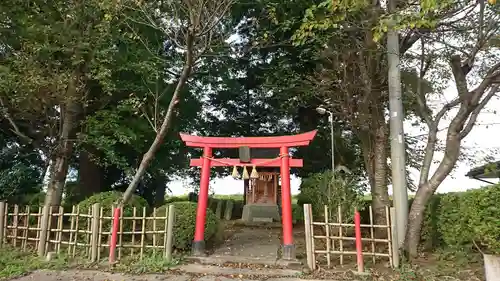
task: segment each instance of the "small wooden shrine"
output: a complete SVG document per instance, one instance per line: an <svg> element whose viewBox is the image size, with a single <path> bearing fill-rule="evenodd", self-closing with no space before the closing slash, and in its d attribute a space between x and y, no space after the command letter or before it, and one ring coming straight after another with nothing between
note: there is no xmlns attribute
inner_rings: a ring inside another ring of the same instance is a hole
<svg viewBox="0 0 500 281"><path fill-rule="evenodd" d="M244 196L244 207L242 215L242 220L247 222L260 221L281 221L281 217L279 213L280 197L280 169L275 167L270 167L254 166L249 174L244 166L243 174L241 178L235 166L233 169L233 177L237 179L243 178ZM279 154L279 149L253 148L249 151L250 159L272 159ZM247 151L240 149L240 158L245 162Z"/></svg>

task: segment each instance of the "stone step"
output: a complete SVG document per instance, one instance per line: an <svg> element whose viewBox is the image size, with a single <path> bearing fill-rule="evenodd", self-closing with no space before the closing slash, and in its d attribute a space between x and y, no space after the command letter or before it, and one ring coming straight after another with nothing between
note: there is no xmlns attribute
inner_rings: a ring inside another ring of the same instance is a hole
<svg viewBox="0 0 500 281"><path fill-rule="evenodd" d="M263 268L241 268L223 267L211 265L197 264L189 264L185 265L182 265L176 268L179 271L191 274L221 275L228 276L228 275L235 276L254 276L277 277L298 277L303 274L302 271L289 269Z"/></svg>

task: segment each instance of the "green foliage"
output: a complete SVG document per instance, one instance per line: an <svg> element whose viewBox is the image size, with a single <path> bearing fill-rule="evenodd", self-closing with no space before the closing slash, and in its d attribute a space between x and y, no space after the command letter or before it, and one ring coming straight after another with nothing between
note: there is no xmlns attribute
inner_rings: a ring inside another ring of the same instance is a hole
<svg viewBox="0 0 500 281"><path fill-rule="evenodd" d="M80 213L86 213L95 204L99 202L103 210L103 214L106 216L113 216L113 209L116 205L116 202L122 198L123 194L122 192L112 191L95 194L79 203ZM137 213L142 214L144 207L148 207L146 200L136 195L132 195L132 196L128 203L124 206L123 211L123 217L132 217L134 207L137 208ZM111 229L112 221L107 219L103 225L103 229L107 230ZM124 229L130 229L132 222L129 220L124 220ZM86 226L86 220L82 220L82 224L83 222Z"/></svg>
<svg viewBox="0 0 500 281"><path fill-rule="evenodd" d="M442 195L435 195L426 211L426 216L422 232L422 240L429 247L434 248L440 246L444 248L450 248L460 252L468 252L474 248L473 243L476 242L479 247L484 251L497 254L500 253L500 219L500 209L497 204L500 200L500 184L482 188L458 193L450 193Z"/></svg>
<svg viewBox="0 0 500 281"><path fill-rule="evenodd" d="M180 196L171 196L166 198L165 200L165 204L168 204L176 202L188 202L189 200L188 196L186 195L182 195Z"/></svg>
<svg viewBox="0 0 500 281"><path fill-rule="evenodd" d="M29 197L36 195L41 191L41 175L40 170L36 165L41 162L38 154L31 151L29 147L19 146L3 138L3 133L0 137L0 144L3 146L0 151L0 201L6 201L14 204L25 205L29 204Z"/></svg>
<svg viewBox="0 0 500 281"><path fill-rule="evenodd" d="M426 249L431 250L437 247L442 244L444 238L440 235L439 224L439 215L438 213L440 209L441 199L445 195L435 194L431 199L427 208L425 212L425 216L422 228L421 235L422 246ZM409 207L413 203L413 198L409 200Z"/></svg>
<svg viewBox="0 0 500 281"><path fill-rule="evenodd" d="M24 205L29 206L32 210L36 210L40 207L43 207L45 199L46 193L44 192L38 192L40 193L30 194L26 194L23 198Z"/></svg>
<svg viewBox="0 0 500 281"><path fill-rule="evenodd" d="M174 259L171 261L167 261L163 253L154 252L152 253L146 253L141 259L138 255L130 256L123 258L119 261L121 262L116 265L116 269L119 271L135 274L156 273L162 273L168 271L172 267L179 264L180 260L178 259Z"/></svg>
<svg viewBox="0 0 500 281"><path fill-rule="evenodd" d="M450 193L443 196L440 201L440 206L438 214L438 229L443 242L446 246L453 247L459 249L463 247L470 247L472 239L473 239L471 226L469 224L469 210L470 206L465 205L468 195L467 193Z"/></svg>
<svg viewBox="0 0 500 281"><path fill-rule="evenodd" d="M363 209L365 205L363 194L366 188L364 184L355 177L336 172L334 179L331 171L313 174L303 180L300 189L300 193L298 197L298 205L301 206L304 204L312 204L313 212L313 216L320 218L324 218L324 206L327 205L330 211L330 216L336 217L338 213L338 206L341 206L343 219L348 221L353 220L354 208Z"/></svg>
<svg viewBox="0 0 500 281"><path fill-rule="evenodd" d="M495 185L477 190L473 190L469 191L464 199L463 205L467 205L467 214L465 215L469 220L469 227L472 228L472 239L485 251L494 254L500 254L500 207L498 203L500 200L500 185Z"/></svg>
<svg viewBox="0 0 500 281"><path fill-rule="evenodd" d="M174 241L174 247L179 250L190 250L194 237L196 218L196 214L197 204L190 202L174 202L175 210ZM218 230L219 226L219 220L213 211L207 208L205 227L205 241L209 242L214 237ZM162 215L166 213L170 204L168 204L157 208L157 214ZM156 221L156 229L164 229L164 222ZM153 230L153 221L148 221L147 226L147 230ZM157 235L157 239L163 240L163 234Z"/></svg>
<svg viewBox="0 0 500 281"><path fill-rule="evenodd" d="M303 205L293 204L292 205L292 217L296 222L300 222L304 220L304 214Z"/></svg>
<svg viewBox="0 0 500 281"><path fill-rule="evenodd" d="M397 274L398 272L397 279L394 279L394 281L414 281L421 280L421 276L414 270L412 269L410 265L406 264L404 264L399 268L397 270Z"/></svg>
<svg viewBox="0 0 500 281"><path fill-rule="evenodd" d="M58 257L50 262L48 262L28 252L22 252L15 248L5 247L5 246L0 249L0 280L9 280L13 278L19 277L35 270L42 269L49 269L60 270L68 267L68 260L58 254Z"/></svg>

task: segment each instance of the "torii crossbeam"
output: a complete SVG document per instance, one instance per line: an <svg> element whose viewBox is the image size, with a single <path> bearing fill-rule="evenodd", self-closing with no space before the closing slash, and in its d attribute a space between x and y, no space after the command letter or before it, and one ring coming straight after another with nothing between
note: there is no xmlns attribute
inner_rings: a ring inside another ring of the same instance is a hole
<svg viewBox="0 0 500 281"><path fill-rule="evenodd" d="M201 175L197 211L195 232L192 250L195 256L203 255L205 251L204 233L210 176L210 168L217 166L250 166L271 167L280 167L281 179L282 220L283 232L283 259L290 260L295 259L295 247L293 242L292 223L291 188L290 187L290 167L302 167L303 163L302 159L291 159L289 155L289 147L306 146L312 141L318 130L314 130L303 134L284 136L262 137L203 137L184 134L180 134L181 139L190 147L203 148L203 156L198 159L192 159L190 163L191 166L201 167ZM238 148L240 147L259 148L280 148L280 155L274 159L253 159L248 163L243 163L238 159L216 159L212 158L212 148Z"/></svg>

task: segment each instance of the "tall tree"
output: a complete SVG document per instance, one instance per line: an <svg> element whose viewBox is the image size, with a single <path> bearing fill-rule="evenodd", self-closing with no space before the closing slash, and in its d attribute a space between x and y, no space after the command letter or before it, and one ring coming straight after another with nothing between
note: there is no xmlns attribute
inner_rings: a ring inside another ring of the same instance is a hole
<svg viewBox="0 0 500 281"><path fill-rule="evenodd" d="M462 1L447 7L458 15L463 15L449 18L442 24L453 28L438 28L421 39L419 61L417 70L421 78L432 76L438 73L442 74L443 65L447 66L448 72L447 76L452 78L456 94L450 101L439 107L432 106L432 95L419 94L415 96L419 116L428 128L426 148L421 168L418 189L410 210L409 219L406 236L406 247L411 257L417 256L420 233L426 207L431 197L443 181L450 173L456 164L461 153L462 141L472 130L480 113L500 88L500 57L498 47L493 44L495 38L499 33L500 7L496 5L489 5L483 1ZM444 145L444 154L435 170L431 173L431 168L438 141L437 133L446 121L446 116L450 116L446 132L446 139Z"/></svg>
<svg viewBox="0 0 500 281"><path fill-rule="evenodd" d="M1 10L6 12L6 28L2 29L1 37L5 38L4 47L7 51L3 63L1 84L2 104L13 130L25 142L34 143L45 153L45 157L51 161L49 186L47 190L46 205L59 206L69 166L69 162L74 146L78 126L87 96L86 83L93 79L103 79L107 75L104 61L114 50L113 44L109 44L113 26L109 16L115 12L114 1L91 1L86 3L71 1L53 1L49 3L42 1L35 1L27 3L23 1L11 0L1 2Z"/></svg>
<svg viewBox="0 0 500 281"><path fill-rule="evenodd" d="M184 0L179 2L173 1L157 3L139 3L132 9L140 9L143 13L143 23L155 27L163 32L168 39L166 43L169 49L174 53L180 50L184 61L177 79L176 85L162 122L150 147L144 155L138 168L122 198L121 204L125 204L133 193L161 145L171 125L176 105L180 102L182 97L181 92L191 75L196 65L205 54L210 53L227 38L225 32L217 31L217 28L221 27L220 21L225 18L232 4L232 0L214 1L196 1Z"/></svg>

